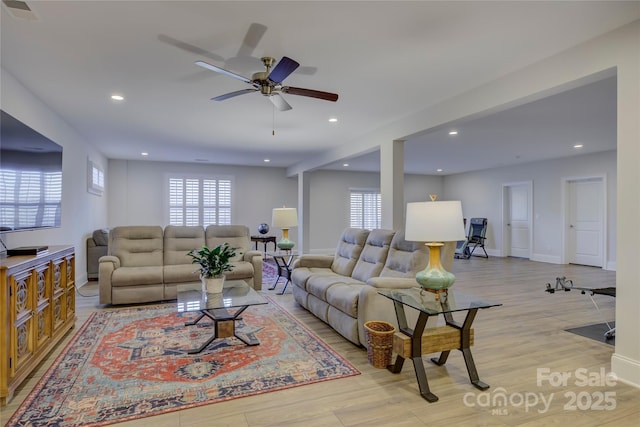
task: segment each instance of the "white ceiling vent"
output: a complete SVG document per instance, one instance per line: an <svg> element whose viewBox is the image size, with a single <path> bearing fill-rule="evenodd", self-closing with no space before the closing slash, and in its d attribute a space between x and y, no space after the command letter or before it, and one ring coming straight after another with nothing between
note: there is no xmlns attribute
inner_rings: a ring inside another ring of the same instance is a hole
<svg viewBox="0 0 640 427"><path fill-rule="evenodd" d="M38 20L38 18L27 4L26 2L17 0L2 0L3 4L9 12L14 18L33 21Z"/></svg>

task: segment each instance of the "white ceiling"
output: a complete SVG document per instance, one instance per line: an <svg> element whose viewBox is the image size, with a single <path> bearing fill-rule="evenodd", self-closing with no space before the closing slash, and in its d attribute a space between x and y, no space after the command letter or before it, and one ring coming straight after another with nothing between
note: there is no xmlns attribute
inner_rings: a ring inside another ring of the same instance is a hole
<svg viewBox="0 0 640 427"><path fill-rule="evenodd" d="M203 160L211 163L287 167L350 142L375 129L640 18L640 2L590 1L556 2L429 2L199 1L30 1L31 19L18 18L3 4L1 10L1 65L108 158L141 159L140 152L149 152L148 160L194 162ZM433 174L438 167L446 174L555 157L615 149L615 77L502 112L456 125L460 135L450 138L445 128L409 139L405 148L407 172ZM338 93L341 98L335 103L293 95L284 95L294 110L275 113L269 100L255 93L213 103L210 98L247 87L243 82L198 67L193 63L200 59L247 77L261 69L261 56L291 57L303 65L284 81L288 85ZM377 153L348 160L353 170L378 170ZM242 43L255 24L265 27L263 36L255 38L255 48ZM108 98L115 92L126 96L119 104ZM585 144L581 152L572 148L577 142ZM327 121L333 115L340 120L334 125ZM326 168L343 167L341 161Z"/></svg>

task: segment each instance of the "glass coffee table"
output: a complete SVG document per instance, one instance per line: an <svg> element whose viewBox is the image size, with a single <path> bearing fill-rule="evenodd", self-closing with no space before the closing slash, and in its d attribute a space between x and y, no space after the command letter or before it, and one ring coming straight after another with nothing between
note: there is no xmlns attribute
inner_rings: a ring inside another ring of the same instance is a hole
<svg viewBox="0 0 640 427"><path fill-rule="evenodd" d="M203 292L201 282L196 282L177 285L177 313L199 312L200 314L195 320L185 323L185 326L191 326L196 324L202 319L206 317L212 320L214 325L213 336L198 348L187 350L188 354L196 354L201 352L205 349L216 339L220 338L235 337L250 346L258 345L259 341L253 335L247 338L236 335L236 320L240 320L240 316L249 306L267 304L267 300L244 281L238 280L226 280L221 294L215 294Z"/></svg>
<svg viewBox="0 0 640 427"><path fill-rule="evenodd" d="M411 358L422 397L431 402L437 401L438 397L430 391L423 362L422 355L441 352L439 358L431 358L432 362L438 365L445 365L451 350L457 349L462 352L471 383L480 390L487 390L490 386L480 380L470 348L474 341L474 332L471 326L479 309L501 306L503 304L483 300L451 289L444 293L436 294L417 288L380 291L378 293L392 300L394 304L400 332L394 334L393 349L397 356L394 364L387 367L392 373L400 373L406 358ZM419 315L415 325L412 329L408 324L404 307L409 307L418 311ZM426 329L428 317L443 315L446 325ZM453 313L466 313L463 323L456 322L453 317Z"/></svg>

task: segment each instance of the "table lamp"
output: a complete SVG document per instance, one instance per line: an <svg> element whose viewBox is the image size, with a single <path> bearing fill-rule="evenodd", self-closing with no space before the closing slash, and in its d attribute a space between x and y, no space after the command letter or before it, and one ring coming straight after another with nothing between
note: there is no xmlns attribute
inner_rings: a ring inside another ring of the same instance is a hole
<svg viewBox="0 0 640 427"><path fill-rule="evenodd" d="M298 225L297 216L297 208L287 208L284 206L281 208L274 208L272 212L272 226L274 227L281 228L283 233L282 238L277 244L278 248L285 250L290 250L294 247L295 243L289 239L288 232L290 227L295 227Z"/></svg>
<svg viewBox="0 0 640 427"><path fill-rule="evenodd" d="M445 244L442 242L465 240L461 201L435 201L437 195L430 195L431 202L423 202L407 203L405 237L409 241L427 242L425 244L429 249L429 262L426 268L416 274L416 281L426 290L436 293L436 298L439 293L445 292L455 283L455 276L443 268L441 261L441 248Z"/></svg>

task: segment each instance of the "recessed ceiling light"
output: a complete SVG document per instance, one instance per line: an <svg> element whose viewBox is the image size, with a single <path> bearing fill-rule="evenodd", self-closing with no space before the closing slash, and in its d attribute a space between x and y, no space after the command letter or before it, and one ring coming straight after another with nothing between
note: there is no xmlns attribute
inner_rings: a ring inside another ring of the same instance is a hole
<svg viewBox="0 0 640 427"><path fill-rule="evenodd" d="M334 117L332 117L328 119L329 122L334 123L338 122L338 119Z"/></svg>
<svg viewBox="0 0 640 427"><path fill-rule="evenodd" d="M343 167L348 167L349 165L349 163L343 163Z"/></svg>
<svg viewBox="0 0 640 427"><path fill-rule="evenodd" d="M443 172L443 169L439 168L438 167L437 172Z"/></svg>
<svg viewBox="0 0 640 427"><path fill-rule="evenodd" d="M143 156L147 156L150 154L147 152L141 152L141 155Z"/></svg>
<svg viewBox="0 0 640 427"><path fill-rule="evenodd" d="M266 158L263 160L265 163L269 163L270 161L270 159Z"/></svg>
<svg viewBox="0 0 640 427"><path fill-rule="evenodd" d="M458 131L456 130L451 130L453 131L449 131L449 135L457 135L458 133Z"/></svg>
<svg viewBox="0 0 640 427"><path fill-rule="evenodd" d="M576 144L572 147L576 149L583 148L583 144Z"/></svg>
<svg viewBox="0 0 640 427"><path fill-rule="evenodd" d="M123 101L124 99L124 97L122 95L114 94L112 96L111 94L111 99L115 101Z"/></svg>

